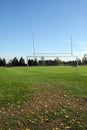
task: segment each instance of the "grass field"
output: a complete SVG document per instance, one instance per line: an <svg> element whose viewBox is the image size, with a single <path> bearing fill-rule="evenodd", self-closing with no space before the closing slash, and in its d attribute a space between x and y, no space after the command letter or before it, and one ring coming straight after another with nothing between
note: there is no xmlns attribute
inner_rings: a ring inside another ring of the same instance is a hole
<svg viewBox="0 0 87 130"><path fill-rule="evenodd" d="M0 130L87 130L87 66L84 66L78 67L77 73L75 67L63 66L59 67L30 67L26 73L26 67L17 67L5 68L1 67L0 70Z"/></svg>

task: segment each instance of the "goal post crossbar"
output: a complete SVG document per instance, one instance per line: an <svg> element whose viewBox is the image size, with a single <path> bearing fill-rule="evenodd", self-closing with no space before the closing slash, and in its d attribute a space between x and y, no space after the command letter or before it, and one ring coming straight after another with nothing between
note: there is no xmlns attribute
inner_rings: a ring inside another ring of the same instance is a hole
<svg viewBox="0 0 87 130"><path fill-rule="evenodd" d="M71 56L71 53L35 53L36 57L38 55L54 55L57 54L55 55L64 54L70 54Z"/></svg>
<svg viewBox="0 0 87 130"><path fill-rule="evenodd" d="M79 58L76 56L69 56L65 55L67 56L55 55L38 55L34 56L27 56L27 58L34 58L47 57L68 57Z"/></svg>

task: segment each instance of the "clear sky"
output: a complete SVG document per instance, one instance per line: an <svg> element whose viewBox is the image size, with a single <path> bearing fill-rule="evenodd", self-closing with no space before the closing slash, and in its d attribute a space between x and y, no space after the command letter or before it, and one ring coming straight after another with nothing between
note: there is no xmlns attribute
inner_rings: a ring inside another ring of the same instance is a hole
<svg viewBox="0 0 87 130"><path fill-rule="evenodd" d="M35 46L35 51L38 52L50 52L48 53L55 52L61 52L61 53L70 51L70 38L72 35L73 45L73 49L74 55L78 55L79 57L83 56L84 53L87 53L87 0L0 0L0 57L6 57L11 56L9 57L19 56L17 57L31 55L33 54L33 45L32 47L33 34L34 32Z"/></svg>

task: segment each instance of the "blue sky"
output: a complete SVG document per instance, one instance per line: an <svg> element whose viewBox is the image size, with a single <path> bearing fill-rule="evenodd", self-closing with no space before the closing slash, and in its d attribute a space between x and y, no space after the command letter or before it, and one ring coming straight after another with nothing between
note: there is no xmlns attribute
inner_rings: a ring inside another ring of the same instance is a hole
<svg viewBox="0 0 87 130"><path fill-rule="evenodd" d="M50 52L57 53L65 53L70 52L70 38L72 35L73 45L73 49L74 55L81 57L86 53L87 53L87 0L0 0L0 56L3 57L12 57L16 56L18 57L22 56L25 57L28 55L33 55L33 45L32 47L33 34L34 32L35 46L35 51L37 52L52 53Z"/></svg>

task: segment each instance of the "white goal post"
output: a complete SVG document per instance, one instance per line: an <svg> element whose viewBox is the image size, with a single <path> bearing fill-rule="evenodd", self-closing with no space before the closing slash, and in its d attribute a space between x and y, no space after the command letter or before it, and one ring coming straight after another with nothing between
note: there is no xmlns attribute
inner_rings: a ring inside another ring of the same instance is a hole
<svg viewBox="0 0 87 130"><path fill-rule="evenodd" d="M65 53L61 52L63 53L45 53L47 52L43 53L42 52L40 53L41 52L38 53L36 52L35 47L34 34L33 35L33 55L32 56L28 56L26 57L27 65L27 71L28 69L28 65L29 67L28 63L28 59L32 58L35 59L36 58L37 59L42 57L46 58L50 58L48 57L53 58L58 57L58 58L62 57L61 58L65 57L63 58L75 58L76 62L76 72L78 68L78 57L73 55L73 48L72 37L71 35L70 42L70 52L65 52L67 53L63 52Z"/></svg>

